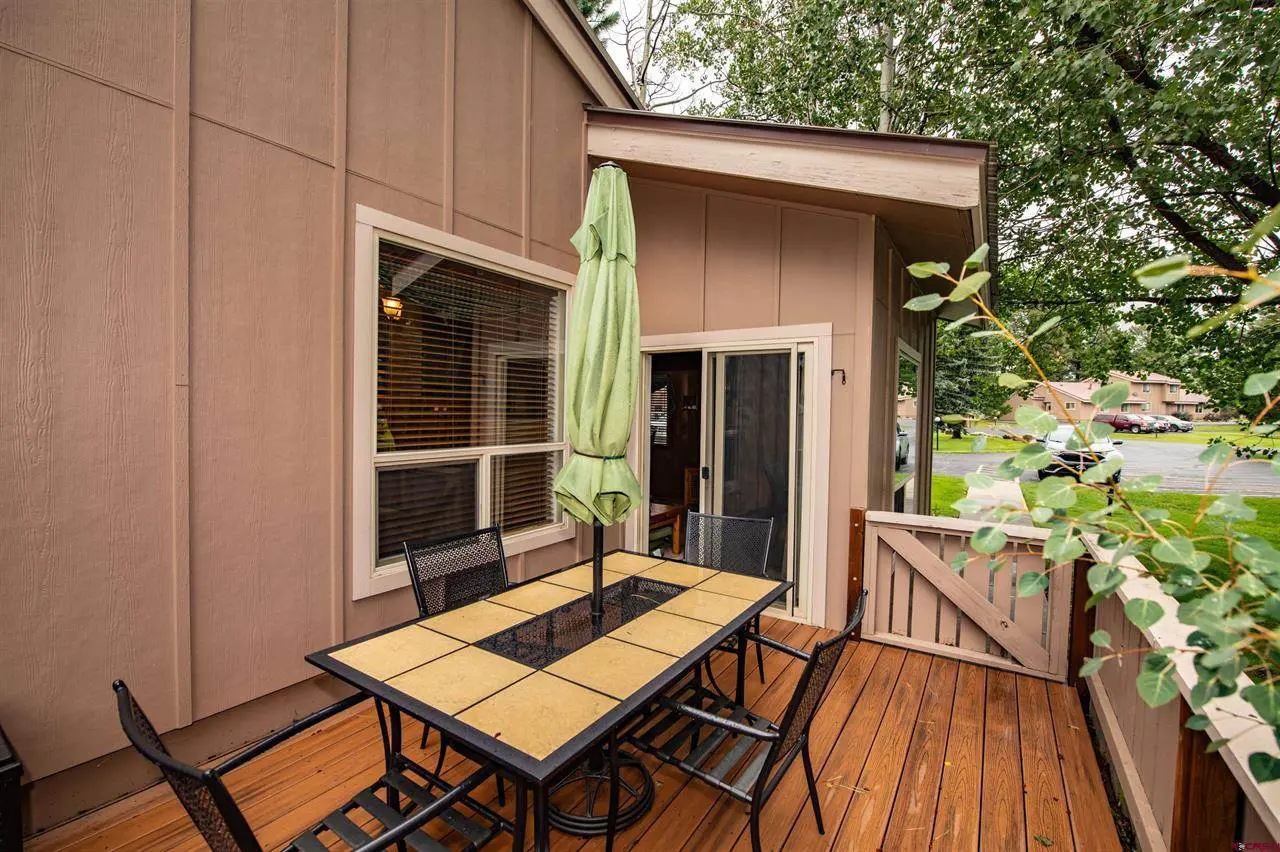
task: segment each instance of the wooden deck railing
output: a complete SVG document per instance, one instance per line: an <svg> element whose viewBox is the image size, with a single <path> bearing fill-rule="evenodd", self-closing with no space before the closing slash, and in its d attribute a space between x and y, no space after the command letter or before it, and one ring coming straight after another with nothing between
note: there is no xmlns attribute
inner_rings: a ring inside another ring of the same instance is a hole
<svg viewBox="0 0 1280 852"><path fill-rule="evenodd" d="M1272 844L1280 837L1280 782L1257 784L1247 769L1248 754L1257 750L1277 751L1269 729L1237 694L1214 701L1203 711L1212 720L1208 732L1189 731L1184 725L1191 712L1185 700L1197 678L1189 654L1176 654L1176 674L1183 699L1151 709L1138 696L1134 681L1146 649L1186 646L1191 629L1176 620L1177 601L1164 594L1155 580L1143 574L1140 563L1131 558L1120 563L1128 578L1118 593L1095 607L1095 627L1109 632L1113 649L1096 649L1097 655L1125 652L1087 679L1089 701L1142 851L1228 849L1236 842ZM1134 597L1158 601L1166 615L1150 628L1138 629L1123 615L1124 604ZM1205 751L1216 738L1230 741L1213 754ZM1097 559L1109 557L1094 541L1086 541Z"/></svg>
<svg viewBox="0 0 1280 852"><path fill-rule="evenodd" d="M1042 550L1049 531L1033 527L1003 525L1008 541L1002 552L988 556L977 552L968 544L974 532L991 524L948 518L870 511L864 517L862 578L869 593L868 613L863 626L864 638L1063 682L1069 674L1074 566L1066 566L1050 572L1048 589L1037 595L1017 597L1018 576L1026 572L1047 570ZM970 555L958 571L951 563L961 551Z"/></svg>

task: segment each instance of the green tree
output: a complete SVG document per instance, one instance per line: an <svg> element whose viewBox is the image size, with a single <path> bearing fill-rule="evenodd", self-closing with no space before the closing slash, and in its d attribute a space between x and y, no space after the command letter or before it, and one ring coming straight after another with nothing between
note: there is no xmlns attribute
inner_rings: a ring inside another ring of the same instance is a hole
<svg viewBox="0 0 1280 852"><path fill-rule="evenodd" d="M620 20L620 13L612 8L612 0L578 0L579 10L598 35L618 24Z"/></svg>
<svg viewBox="0 0 1280 852"><path fill-rule="evenodd" d="M1002 363L1008 356L1004 346L998 341L988 338L975 338L958 330L940 330L937 338L934 383L934 408L937 415L975 415L994 419L1007 412L1011 391L998 385L997 379L1002 369Z"/></svg>
<svg viewBox="0 0 1280 852"><path fill-rule="evenodd" d="M1172 0L805 0L686 0L680 10L693 22L663 46L667 60L725 80L695 111L744 118L991 139L999 150L1001 317L1054 312L1074 331L1076 360L1100 365L1116 341L1105 333L1120 324L1187 329L1238 299L1243 284L1239 278L1193 277L1154 294L1137 285L1127 272L1151 255L1185 250L1195 259L1238 272L1246 262L1230 241L1280 201L1275 150L1280 111L1280 11L1273 0L1223 0L1191 6ZM1238 385L1221 357L1246 332L1237 316L1207 336L1171 335L1168 345L1150 351L1160 372L1184 371L1190 386L1216 394ZM1280 241L1270 235L1259 243L1254 260L1265 270L1276 266ZM1262 349L1280 350L1280 332L1273 326L1246 330Z"/></svg>

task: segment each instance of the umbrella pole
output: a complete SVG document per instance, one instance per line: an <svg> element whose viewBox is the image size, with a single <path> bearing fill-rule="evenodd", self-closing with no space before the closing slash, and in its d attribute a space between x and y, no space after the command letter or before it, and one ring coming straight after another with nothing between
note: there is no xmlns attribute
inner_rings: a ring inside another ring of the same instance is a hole
<svg viewBox="0 0 1280 852"><path fill-rule="evenodd" d="M593 621L598 624L603 618L603 562L604 540L604 526L598 518L593 521L592 589L591 613Z"/></svg>

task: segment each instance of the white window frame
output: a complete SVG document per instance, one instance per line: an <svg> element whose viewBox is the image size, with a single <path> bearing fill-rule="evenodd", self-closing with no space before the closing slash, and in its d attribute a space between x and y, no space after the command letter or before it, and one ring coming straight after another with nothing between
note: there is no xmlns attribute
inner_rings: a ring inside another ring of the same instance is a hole
<svg viewBox="0 0 1280 852"><path fill-rule="evenodd" d="M1076 403L1073 401L1065 401L1065 410L1074 410L1076 407Z"/></svg>
<svg viewBox="0 0 1280 852"><path fill-rule="evenodd" d="M472 447L377 453L376 369L378 308L377 271L379 237L562 291L565 295L561 335L568 333L574 278L569 272L361 205L356 205L354 268L354 332L351 349L353 388L349 426L352 438L349 554L353 601L409 586L410 580L403 558L377 564L376 477L379 468L457 461L477 461L477 525L487 525L492 517L491 494L492 459L497 456L560 451L563 465L570 448L564 439L563 360L559 366L556 385L557 441L511 446ZM503 537L504 551L510 556L571 539L577 534L573 518L561 511L557 522Z"/></svg>

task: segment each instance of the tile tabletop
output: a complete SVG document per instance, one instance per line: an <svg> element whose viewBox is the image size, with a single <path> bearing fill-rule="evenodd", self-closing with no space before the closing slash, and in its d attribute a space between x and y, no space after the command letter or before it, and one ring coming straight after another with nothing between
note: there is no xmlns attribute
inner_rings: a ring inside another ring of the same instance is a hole
<svg viewBox="0 0 1280 852"><path fill-rule="evenodd" d="M459 720L538 759L544 758L577 735L618 704L615 699L544 672L536 672L458 715Z"/></svg>
<svg viewBox="0 0 1280 852"><path fill-rule="evenodd" d="M532 615L539 615L582 597L584 593L578 590L540 580L535 580L487 599L491 602L523 611Z"/></svg>
<svg viewBox="0 0 1280 852"><path fill-rule="evenodd" d="M536 671L519 663L472 646L465 646L460 649L388 680L388 685L451 715L456 714Z"/></svg>
<svg viewBox="0 0 1280 852"><path fill-rule="evenodd" d="M592 568L591 564L586 564L567 569L544 577L542 581L584 592L590 592L592 588ZM603 573L604 586L612 585L625 579L629 575L605 569Z"/></svg>
<svg viewBox="0 0 1280 852"><path fill-rule="evenodd" d="M751 603L742 599L700 590L696 588L687 590L659 606L657 610L683 616L719 626L727 624L749 608Z"/></svg>
<svg viewBox="0 0 1280 852"><path fill-rule="evenodd" d="M724 572L720 572L696 585L701 590L743 599L754 602L778 587L778 580Z"/></svg>
<svg viewBox="0 0 1280 852"><path fill-rule="evenodd" d="M612 571L625 574L636 574L665 561L659 557L655 557L623 552L616 552L606 555L603 561L603 568L607 571Z"/></svg>
<svg viewBox="0 0 1280 852"><path fill-rule="evenodd" d="M663 562L641 572L641 576L660 581L687 587L695 586L715 576L719 572L713 569L690 564L675 562Z"/></svg>
<svg viewBox="0 0 1280 852"><path fill-rule="evenodd" d="M605 636L548 666L545 671L619 699L625 699L677 662L677 657Z"/></svg>
<svg viewBox="0 0 1280 852"><path fill-rule="evenodd" d="M524 611L484 600L443 613L418 622L420 626L465 642L474 642L529 619L530 614Z"/></svg>
<svg viewBox="0 0 1280 852"><path fill-rule="evenodd" d="M657 610L647 612L615 630L609 635L617 639L675 656L681 656L688 653L717 632L719 628L713 624Z"/></svg>
<svg viewBox="0 0 1280 852"><path fill-rule="evenodd" d="M330 653L334 659L377 680L385 680L463 647L464 643L416 625L411 625L375 636Z"/></svg>

